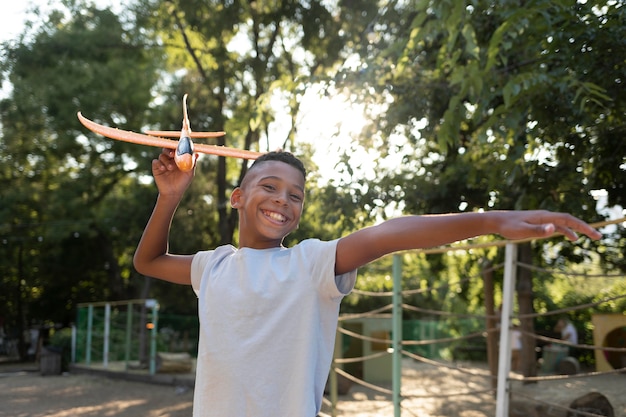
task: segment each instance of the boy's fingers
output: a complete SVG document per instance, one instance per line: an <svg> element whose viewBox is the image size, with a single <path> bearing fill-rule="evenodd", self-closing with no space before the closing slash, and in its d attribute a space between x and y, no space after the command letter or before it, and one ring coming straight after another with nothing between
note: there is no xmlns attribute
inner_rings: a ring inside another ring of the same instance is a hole
<svg viewBox="0 0 626 417"><path fill-rule="evenodd" d="M585 222L569 214L563 213L549 213L536 218L539 220L539 224L534 224L535 232L540 236L549 236L555 233L560 233L570 240L575 241L579 238L579 234L583 234L593 239L599 239L603 236L600 232Z"/></svg>
<svg viewBox="0 0 626 417"><path fill-rule="evenodd" d="M567 224L562 227L567 230L572 234L576 236L576 232L584 234L593 239L598 239L602 237L602 235L599 231L592 227L588 224L576 218L572 222Z"/></svg>
<svg viewBox="0 0 626 417"><path fill-rule="evenodd" d="M576 232L569 228L561 227L562 228L557 228L556 231L557 231L565 236L568 240L572 241L576 241L578 238L578 236Z"/></svg>
<svg viewBox="0 0 626 417"><path fill-rule="evenodd" d="M556 231L564 235L569 239L573 241L578 239L578 233L584 234L593 239L598 239L602 237L602 235L599 231L592 227L588 224L572 216L570 216L563 221L559 222L555 222Z"/></svg>

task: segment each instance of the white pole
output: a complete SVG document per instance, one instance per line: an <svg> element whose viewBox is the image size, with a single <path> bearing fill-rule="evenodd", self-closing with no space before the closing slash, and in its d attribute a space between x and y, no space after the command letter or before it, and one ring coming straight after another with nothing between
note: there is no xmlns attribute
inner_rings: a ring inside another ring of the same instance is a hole
<svg viewBox="0 0 626 417"><path fill-rule="evenodd" d="M506 244L505 257L504 280L502 308L500 322L500 335L498 369L496 405L496 417L508 417L509 400L508 391L510 383L508 377L511 365L511 340L510 336L511 318L513 307L514 293L516 282L516 273L517 245L512 243Z"/></svg>
<svg viewBox="0 0 626 417"><path fill-rule="evenodd" d="M110 319L111 307L110 303L106 303L105 306L104 332L103 355L103 367L108 369L109 349L110 325Z"/></svg>

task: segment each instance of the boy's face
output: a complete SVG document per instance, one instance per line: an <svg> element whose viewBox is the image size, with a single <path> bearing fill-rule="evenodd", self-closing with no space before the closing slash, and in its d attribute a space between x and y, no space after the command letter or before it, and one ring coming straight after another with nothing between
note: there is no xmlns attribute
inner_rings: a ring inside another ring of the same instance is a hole
<svg viewBox="0 0 626 417"><path fill-rule="evenodd" d="M231 195L231 206L239 211L239 246L260 249L280 246L284 237L297 228L302 213L304 200L304 177L299 170L286 163L278 161L265 161L250 169L240 187L236 188Z"/></svg>

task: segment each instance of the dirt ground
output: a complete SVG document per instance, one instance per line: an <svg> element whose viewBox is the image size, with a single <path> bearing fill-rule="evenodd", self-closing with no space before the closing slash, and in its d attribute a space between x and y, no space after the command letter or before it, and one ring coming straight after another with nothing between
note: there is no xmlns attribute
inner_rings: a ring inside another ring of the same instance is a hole
<svg viewBox="0 0 626 417"><path fill-rule="evenodd" d="M131 417L190 417L192 405L192 390L183 386L159 385L81 374L67 374L59 376L42 376L35 365L0 364L0 417L104 417L108 416ZM490 417L495 415L495 401L490 393L475 393L489 388L488 380L484 376L485 370L483 365L464 364L464 373L452 369L436 368L407 359L403 364L403 388L402 415L426 417ZM580 379L570 379L562 381L545 381L523 385L517 381L512 384L513 397L511 410L523 404L535 406L535 400L548 402L566 407L576 398L592 391L597 391L606 395L614 409L615 416L626 416L626 373ZM341 396L336 411L336 416L357 417L391 416L393 412L391 397L363 387L353 386L347 395ZM545 406L543 416L565 416L565 411ZM331 413L327 401L323 412ZM452 393L468 395L457 395L450 397Z"/></svg>

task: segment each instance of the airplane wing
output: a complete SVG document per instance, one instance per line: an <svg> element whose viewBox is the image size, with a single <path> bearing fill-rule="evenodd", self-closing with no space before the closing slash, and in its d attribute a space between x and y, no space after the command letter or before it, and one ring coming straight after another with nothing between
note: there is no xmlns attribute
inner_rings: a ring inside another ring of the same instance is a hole
<svg viewBox="0 0 626 417"><path fill-rule="evenodd" d="M224 131L208 132L197 132L193 131L189 133L189 137L193 139L202 138L211 138L224 136L226 134ZM181 131L159 131L149 130L144 133L152 136L177 138L180 137Z"/></svg>
<svg viewBox="0 0 626 417"><path fill-rule="evenodd" d="M176 149L178 144L178 140L167 139L160 137L152 136L100 125L86 118L79 111L77 115L80 122L88 129L94 132L109 138L132 143L163 148ZM232 157L246 159L256 159L263 153L221 146L194 143L194 151L202 153L228 157Z"/></svg>

